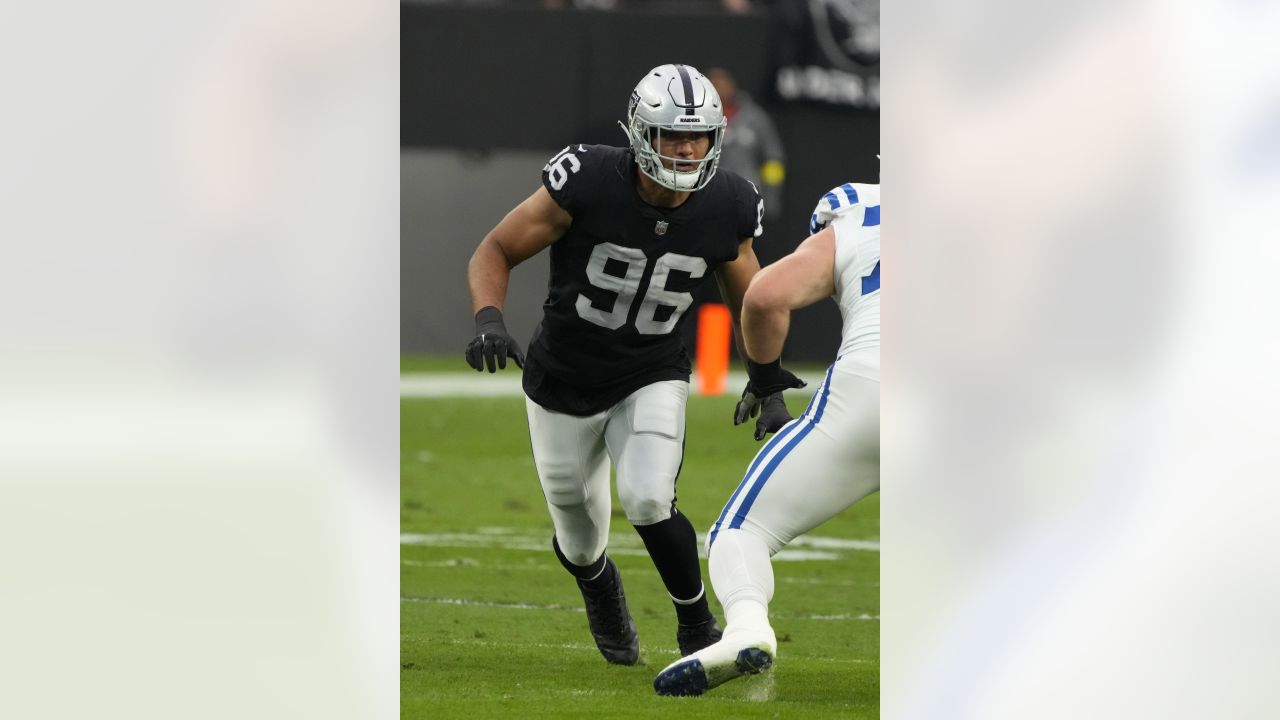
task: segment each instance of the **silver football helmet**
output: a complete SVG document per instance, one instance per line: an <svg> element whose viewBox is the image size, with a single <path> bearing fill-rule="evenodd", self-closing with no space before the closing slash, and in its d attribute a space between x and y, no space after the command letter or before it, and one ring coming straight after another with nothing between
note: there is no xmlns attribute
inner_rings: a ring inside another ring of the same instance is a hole
<svg viewBox="0 0 1280 720"><path fill-rule="evenodd" d="M663 187L678 191L696 191L706 186L714 176L718 165L726 122L720 98L709 80L690 65L668 64L653 68L637 85L631 95L626 122L623 126L641 171ZM705 132L709 134L710 146L705 158L696 160L663 156L657 150L662 132ZM694 169L687 171L675 171L675 162L695 165ZM671 169L663 165L663 159L673 164Z"/></svg>

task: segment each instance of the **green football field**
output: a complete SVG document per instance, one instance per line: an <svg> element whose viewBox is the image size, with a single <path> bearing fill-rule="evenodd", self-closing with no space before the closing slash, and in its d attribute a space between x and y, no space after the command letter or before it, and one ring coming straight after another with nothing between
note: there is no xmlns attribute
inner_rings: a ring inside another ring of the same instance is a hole
<svg viewBox="0 0 1280 720"><path fill-rule="evenodd" d="M780 642L776 666L764 675L734 681L698 698L661 698L652 693L652 676L677 657L674 612L657 574L616 500L609 551L621 570L641 642L641 664L631 667L607 666L593 645L575 583L560 567L550 549L551 527L531 458L522 397L412 397L401 388L401 705L403 718L814 718L878 718L879 582L879 496L875 494L795 543L775 559L776 591L770 614ZM685 460L677 488L680 505L702 535L714 520L758 447L746 426L732 427L733 397L694 397L689 402ZM405 359L401 372L443 381L434 371L466 369L459 360ZM798 415L807 399L801 390L788 403ZM820 371L799 372L815 387ZM723 622L722 611L713 597L712 608Z"/></svg>

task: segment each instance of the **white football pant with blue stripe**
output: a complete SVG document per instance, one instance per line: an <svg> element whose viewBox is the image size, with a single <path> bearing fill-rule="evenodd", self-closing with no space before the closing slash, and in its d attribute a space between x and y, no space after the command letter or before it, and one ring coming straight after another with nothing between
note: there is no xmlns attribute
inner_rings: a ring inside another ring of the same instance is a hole
<svg viewBox="0 0 1280 720"><path fill-rule="evenodd" d="M831 366L805 412L778 432L758 453L708 535L709 566L713 588L726 612L726 632L740 626L767 628L767 606L773 595L773 575L769 558L796 537L811 530L879 488L879 352L877 348L842 356Z"/></svg>
<svg viewBox="0 0 1280 720"><path fill-rule="evenodd" d="M765 636L765 646L775 648L767 620L767 605L774 591L770 557L799 535L811 530L879 488L880 268L880 186L873 184L846 183L824 195L810 220L813 233L831 224L835 234L834 295L842 317L842 340L838 356L803 415L780 430L756 456L708 535L711 577L714 589L726 612L726 640L739 628L758 630Z"/></svg>

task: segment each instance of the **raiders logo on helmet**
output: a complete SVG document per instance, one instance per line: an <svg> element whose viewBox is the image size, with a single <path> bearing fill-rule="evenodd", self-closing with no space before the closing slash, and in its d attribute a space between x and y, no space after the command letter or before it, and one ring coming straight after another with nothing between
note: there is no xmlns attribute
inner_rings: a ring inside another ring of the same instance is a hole
<svg viewBox="0 0 1280 720"><path fill-rule="evenodd" d="M695 68L685 65L669 64L656 67L639 82L631 94L626 122L620 124L626 134L640 171L660 185L673 190L687 192L699 190L707 186L715 174L719 161L726 124L722 104L713 84ZM686 132L694 130L708 133L709 147L704 158L694 159L662 156L658 151L659 139L664 132ZM678 170L667 166L677 164L694 167L690 170Z"/></svg>

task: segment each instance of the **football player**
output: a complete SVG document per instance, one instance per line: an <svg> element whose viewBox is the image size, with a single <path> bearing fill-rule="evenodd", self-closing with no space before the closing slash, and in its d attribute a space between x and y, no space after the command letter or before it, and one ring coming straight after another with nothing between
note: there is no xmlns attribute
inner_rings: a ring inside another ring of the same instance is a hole
<svg viewBox="0 0 1280 720"><path fill-rule="evenodd" d="M801 417L786 425L760 450L708 534L709 565L713 588L724 609L726 622L722 640L668 666L654 679L655 690L662 695L697 695L734 678L770 668L778 650L767 608L775 589L770 558L794 538L815 528L879 487L880 215L879 186L849 183L824 195L811 220L811 234L793 253L760 272L746 293L742 319L747 357L758 364L779 358L789 325L791 311L833 296L844 320L838 356ZM748 385L748 393L768 390Z"/></svg>
<svg viewBox="0 0 1280 720"><path fill-rule="evenodd" d="M605 552L610 522L610 461L616 469L617 492L626 515L642 539L675 607L680 654L688 655L718 640L722 633L708 606L700 571L694 527L676 507L675 486L683 456L690 361L678 332L697 285L713 272L737 326L743 294L760 267L751 243L762 234L763 202L753 185L729 172L717 172L725 125L724 111L712 84L693 67L669 63L647 73L632 92L623 128L630 146L570 145L551 158L542 171L542 186L514 209L483 239L469 263L468 277L476 328L465 354L471 368L493 372L511 361L522 368L528 423L535 464L554 527L552 546L561 564L578 581L594 642L608 663L635 665L640 647L617 567ZM502 312L511 268L550 248L550 277L543 318L530 341L527 359L504 326ZM779 397L753 404L762 408L760 426L772 430L789 420Z"/></svg>

